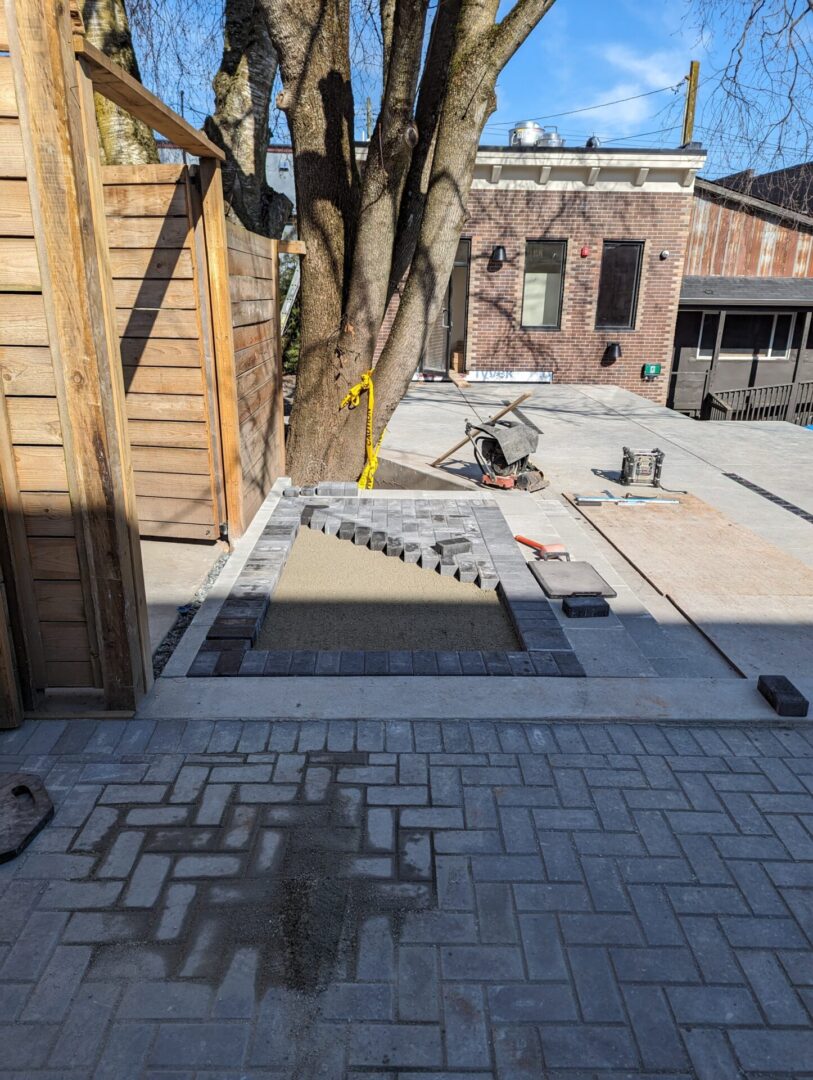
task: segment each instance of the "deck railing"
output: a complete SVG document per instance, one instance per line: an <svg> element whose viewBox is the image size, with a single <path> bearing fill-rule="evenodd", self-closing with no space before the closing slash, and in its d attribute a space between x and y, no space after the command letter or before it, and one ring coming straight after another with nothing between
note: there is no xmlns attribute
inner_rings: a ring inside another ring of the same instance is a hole
<svg viewBox="0 0 813 1080"><path fill-rule="evenodd" d="M701 418L708 420L739 420L762 421L769 420L786 421L802 426L813 423L813 381L809 381L713 392L706 396Z"/></svg>

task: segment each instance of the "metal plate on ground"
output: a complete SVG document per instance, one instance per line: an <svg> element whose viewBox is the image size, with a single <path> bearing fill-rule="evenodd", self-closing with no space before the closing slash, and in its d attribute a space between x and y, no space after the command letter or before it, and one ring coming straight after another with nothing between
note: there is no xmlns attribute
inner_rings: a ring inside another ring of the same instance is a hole
<svg viewBox="0 0 813 1080"><path fill-rule="evenodd" d="M0 864L17 856L53 817L54 807L40 779L35 775L18 773L3 777L0 781Z"/></svg>
<svg viewBox="0 0 813 1080"><path fill-rule="evenodd" d="M548 597L557 598L572 596L597 596L614 597L618 594L598 573L590 563L582 561L565 562L540 560L528 563L529 568Z"/></svg>

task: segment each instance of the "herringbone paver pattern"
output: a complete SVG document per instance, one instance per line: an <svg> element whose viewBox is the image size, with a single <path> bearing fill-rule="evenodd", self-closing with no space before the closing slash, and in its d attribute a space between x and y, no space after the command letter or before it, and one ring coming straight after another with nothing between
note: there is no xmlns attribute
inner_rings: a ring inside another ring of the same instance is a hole
<svg viewBox="0 0 813 1080"><path fill-rule="evenodd" d="M813 1076L813 736L804 728L763 730L634 725L388 722L43 722L0 736L0 769L43 775L58 807L56 818L20 859L0 867L0 1074L4 1077L324 1078L508 1078L764 1080Z"/></svg>

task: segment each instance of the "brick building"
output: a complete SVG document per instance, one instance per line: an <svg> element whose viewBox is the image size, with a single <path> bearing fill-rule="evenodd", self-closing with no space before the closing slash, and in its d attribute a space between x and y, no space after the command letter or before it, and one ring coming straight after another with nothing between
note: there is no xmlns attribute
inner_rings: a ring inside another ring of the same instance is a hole
<svg viewBox="0 0 813 1080"><path fill-rule="evenodd" d="M685 259L695 177L705 158L695 149L662 151L633 149L480 148L464 228L443 312L432 332L421 367L425 376L445 374L450 367L466 371L469 381L543 381L619 384L662 403L666 398L673 336ZM661 374L644 379L644 364L661 364Z"/></svg>

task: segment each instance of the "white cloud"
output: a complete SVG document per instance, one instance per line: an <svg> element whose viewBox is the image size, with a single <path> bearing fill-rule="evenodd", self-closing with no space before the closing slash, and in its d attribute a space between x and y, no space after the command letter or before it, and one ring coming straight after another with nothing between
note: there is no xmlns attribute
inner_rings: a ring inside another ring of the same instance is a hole
<svg viewBox="0 0 813 1080"><path fill-rule="evenodd" d="M624 44L609 44L595 50L608 72L617 73L617 80L592 96L596 106L608 101L618 102L610 106L597 108L580 114L579 120L589 123L592 119L601 133L620 136L633 133L669 103L669 95L638 96L655 89L679 83L685 73L687 62L683 53L676 50L658 50L650 52L638 52Z"/></svg>

